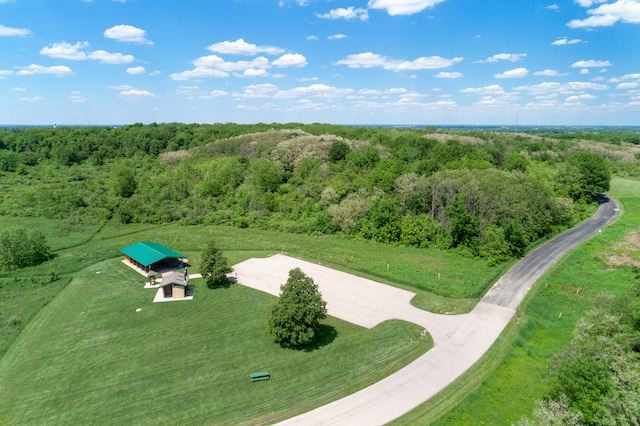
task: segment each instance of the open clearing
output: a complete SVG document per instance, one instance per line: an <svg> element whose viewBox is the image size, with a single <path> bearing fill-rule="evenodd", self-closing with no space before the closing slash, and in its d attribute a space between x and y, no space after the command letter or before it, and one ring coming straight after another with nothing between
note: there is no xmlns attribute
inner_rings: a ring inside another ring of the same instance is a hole
<svg viewBox="0 0 640 426"><path fill-rule="evenodd" d="M234 271L230 276L234 278L241 284L276 296L280 295L280 286L287 281L289 271L297 267L314 280L327 304L328 314L335 317L370 329L385 321L395 319L408 321L424 327L431 334L436 345L446 340L460 327L467 315L439 315L418 309L411 305L411 299L417 294L404 290L306 261L281 254L269 257L250 259L234 266Z"/></svg>

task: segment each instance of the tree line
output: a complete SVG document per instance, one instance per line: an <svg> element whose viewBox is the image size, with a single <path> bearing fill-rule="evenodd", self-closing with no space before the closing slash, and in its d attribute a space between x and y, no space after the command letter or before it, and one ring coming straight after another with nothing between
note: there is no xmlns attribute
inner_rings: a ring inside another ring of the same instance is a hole
<svg viewBox="0 0 640 426"><path fill-rule="evenodd" d="M338 126L325 124L216 124L210 125L170 123L145 125L136 124L117 128L102 127L6 129L0 132L0 172L18 182L30 182L12 190L0 204L0 213L61 218L100 222L115 216L124 223L136 222L157 223L215 224L280 230L284 232L328 234L334 233L381 242L455 250L467 256L485 256L491 265L522 254L528 245L584 218L597 193L608 190L612 160L584 149L584 144L535 136L490 132Z"/></svg>

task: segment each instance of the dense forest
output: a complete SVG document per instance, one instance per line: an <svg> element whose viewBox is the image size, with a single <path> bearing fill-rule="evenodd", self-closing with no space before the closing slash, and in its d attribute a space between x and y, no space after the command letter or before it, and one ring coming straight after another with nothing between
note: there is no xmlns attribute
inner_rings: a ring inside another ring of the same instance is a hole
<svg viewBox="0 0 640 426"><path fill-rule="evenodd" d="M626 132L581 133L540 131L536 133L490 132L486 131L342 126L323 124L158 124L111 127L7 128L0 131L0 169L3 184L0 214L58 218L73 223L100 223L114 216L124 223L155 223L216 224L279 230L286 232L328 234L337 233L373 241L454 250L465 256L484 256L491 265L522 254L529 245L583 219L593 208L597 193L608 190L611 173L628 174L640 156L639 135Z"/></svg>

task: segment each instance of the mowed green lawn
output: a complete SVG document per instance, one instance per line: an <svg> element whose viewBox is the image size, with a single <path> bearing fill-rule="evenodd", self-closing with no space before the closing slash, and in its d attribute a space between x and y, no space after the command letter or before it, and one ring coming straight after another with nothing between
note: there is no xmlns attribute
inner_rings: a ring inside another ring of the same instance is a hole
<svg viewBox="0 0 640 426"><path fill-rule="evenodd" d="M267 325L270 310L277 298L238 285L212 290L207 288L201 280L192 280L197 286L194 300L165 303L151 303L156 290L143 289L145 279L120 263L119 259L112 259L83 270L29 323L0 362L0 424L155 424L220 424L263 423L284 418L326 403L379 380L431 348L431 339L419 337L420 327L392 320L369 330L330 317L324 322L322 343L315 349L307 351L284 349L273 343ZM249 379L249 373L265 370L272 374L271 380L252 384Z"/></svg>

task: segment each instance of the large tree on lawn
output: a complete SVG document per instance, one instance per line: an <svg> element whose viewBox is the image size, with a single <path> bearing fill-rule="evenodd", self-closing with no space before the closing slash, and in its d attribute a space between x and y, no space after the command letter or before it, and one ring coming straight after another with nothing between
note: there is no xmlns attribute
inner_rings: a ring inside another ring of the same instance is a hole
<svg viewBox="0 0 640 426"><path fill-rule="evenodd" d="M223 255L216 245L214 240L210 240L201 254L200 263L200 272L202 276L206 281L208 287L212 288L223 285L227 282L227 274L232 272L232 268L228 265L228 260Z"/></svg>
<svg viewBox="0 0 640 426"><path fill-rule="evenodd" d="M322 298L317 285L312 278L304 274L301 269L297 268L290 271L288 280L281 288L280 299L273 308L270 320L270 330L275 337L275 341L283 346L294 347L309 345L316 337L320 321L326 317L326 303Z"/></svg>

